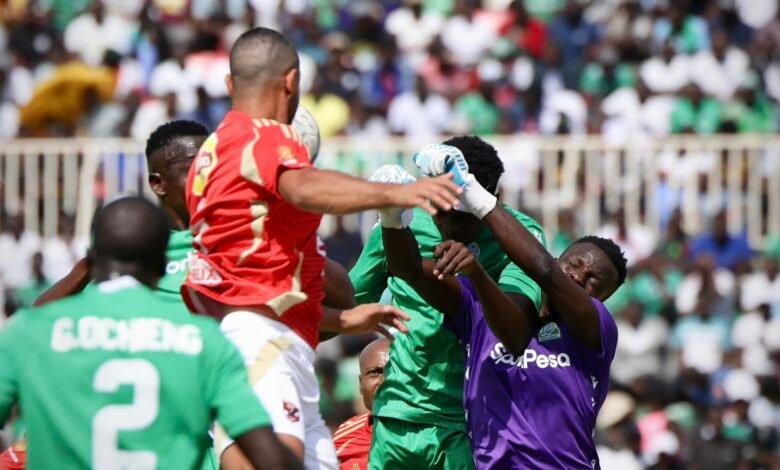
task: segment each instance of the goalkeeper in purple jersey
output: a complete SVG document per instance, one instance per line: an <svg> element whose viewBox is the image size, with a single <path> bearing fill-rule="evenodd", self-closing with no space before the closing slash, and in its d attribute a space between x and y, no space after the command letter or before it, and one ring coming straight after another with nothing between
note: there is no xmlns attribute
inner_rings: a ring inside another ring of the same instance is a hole
<svg viewBox="0 0 780 470"><path fill-rule="evenodd" d="M468 165L453 158L461 153L451 147L417 155L416 161L424 173L452 171L460 164L455 180L461 182L464 192L459 209L468 211L483 220L511 260L540 285L547 298L539 312L528 312L510 300L484 271L468 248L449 239L434 250L435 261L422 259L413 236L406 227L409 218L397 210L380 211L389 272L409 283L422 297L446 316L444 327L454 332L466 350L466 372L464 386L464 404L476 468L594 469L599 467L593 436L597 414L608 391L610 366L617 342L617 329L609 313L602 303L621 285L625 277L625 261L619 249L612 241L595 237L585 237L572 244L557 263L530 232L512 218L468 173ZM378 170L375 179L384 180L383 171L388 175L398 174L399 168ZM443 150L450 162L438 162Z"/></svg>

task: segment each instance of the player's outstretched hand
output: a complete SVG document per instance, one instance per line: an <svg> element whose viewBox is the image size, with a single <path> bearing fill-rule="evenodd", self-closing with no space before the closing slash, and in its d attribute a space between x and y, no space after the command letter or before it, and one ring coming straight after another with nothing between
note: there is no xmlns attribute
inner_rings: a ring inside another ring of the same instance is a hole
<svg viewBox="0 0 780 470"><path fill-rule="evenodd" d="M466 275L471 275L479 266L476 258L470 250L463 244L452 240L446 240L436 247L433 254L436 264L433 273L437 278L441 280L448 276L454 275L458 273L462 273Z"/></svg>
<svg viewBox="0 0 780 470"><path fill-rule="evenodd" d="M428 212L432 215L436 214L437 208L447 211L451 210L458 202L458 198L462 191L458 185L454 183L451 174L447 174L438 177L422 179L412 183L397 186L392 189L391 197L392 205L404 208L420 207Z"/></svg>
<svg viewBox="0 0 780 470"><path fill-rule="evenodd" d="M340 332L346 334L359 334L374 331L378 332L392 340L393 336L386 327L389 326L393 327L404 333L409 332L405 324L410 318L407 314L392 306L379 304L364 304L348 310L344 310L340 317L341 327Z"/></svg>
<svg viewBox="0 0 780 470"><path fill-rule="evenodd" d="M412 159L415 164L421 171L425 175L431 177L437 176L449 173L453 175L453 181L462 188L466 185L466 177L469 172L469 167L461 150L453 146L442 144L431 144L424 147L414 154Z"/></svg>

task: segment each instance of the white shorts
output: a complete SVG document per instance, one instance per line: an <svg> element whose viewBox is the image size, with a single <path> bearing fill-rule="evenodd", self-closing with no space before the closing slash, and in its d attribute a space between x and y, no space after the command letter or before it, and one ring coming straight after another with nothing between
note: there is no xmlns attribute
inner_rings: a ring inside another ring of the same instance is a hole
<svg viewBox="0 0 780 470"><path fill-rule="evenodd" d="M250 384L269 415L276 433L291 435L303 442L305 447L304 465L306 469L338 469L339 465L331 435L319 412L319 386L314 369L315 352L303 339L282 323L249 311L235 311L224 317L219 328L237 346L248 369ZM214 442L219 455L234 442L222 433L218 432Z"/></svg>

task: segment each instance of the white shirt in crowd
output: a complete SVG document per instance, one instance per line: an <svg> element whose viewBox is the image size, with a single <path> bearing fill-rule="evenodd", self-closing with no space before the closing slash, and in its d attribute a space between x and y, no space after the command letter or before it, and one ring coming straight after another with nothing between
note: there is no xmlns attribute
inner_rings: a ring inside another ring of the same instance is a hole
<svg viewBox="0 0 780 470"><path fill-rule="evenodd" d="M75 238L68 242L59 237L52 237L44 240L42 245L41 252L43 256L43 271L46 278L52 282L56 282L68 274L75 264L86 255L88 244L86 240Z"/></svg>
<svg viewBox="0 0 780 470"><path fill-rule="evenodd" d="M395 37L397 45L402 52L410 54L413 62L415 58L420 58L431 43L441 31L444 25L444 20L441 16L434 14L424 13L418 19L410 8L403 7L395 10L389 14L385 23L385 29Z"/></svg>
<svg viewBox="0 0 780 470"><path fill-rule="evenodd" d="M132 44L133 27L130 23L119 15L106 13L102 24L98 23L94 15L90 13L84 13L69 23L64 33L64 44L67 51L79 54L83 61L91 65L100 65L107 50L113 50L122 55L127 55L131 52Z"/></svg>
<svg viewBox="0 0 780 470"><path fill-rule="evenodd" d="M450 130L451 107L445 98L440 95L432 93L428 95L424 101L414 92L405 92L392 99L388 111L388 121L392 131L413 136L432 136L444 134Z"/></svg>
<svg viewBox="0 0 780 470"><path fill-rule="evenodd" d="M756 376L771 376L775 370L774 365L769 355L769 348L764 340L765 332L770 331L768 328L770 322L765 319L763 315L755 311L745 313L737 317L733 325L731 338L733 346L742 349L742 366Z"/></svg>
<svg viewBox="0 0 780 470"><path fill-rule="evenodd" d="M656 238L652 231L649 227L639 224L630 224L627 229L626 239L621 239L618 235L618 227L610 223L599 229L597 233L598 236L613 239L620 247L624 251L624 255L627 261L627 265L631 266L637 262L642 260L651 255L656 245Z"/></svg>
<svg viewBox="0 0 780 470"><path fill-rule="evenodd" d="M24 232L18 241L10 233L4 233L0 234L0 267L0 283L5 288L11 289L19 287L27 283L32 280L32 258L41 248L41 240L38 234L30 232Z"/></svg>
<svg viewBox="0 0 780 470"><path fill-rule="evenodd" d="M780 302L780 276L777 276L771 281L765 271L758 271L744 276L741 280L740 296L741 302L741 308L745 311L751 311L757 309L761 304L773 305Z"/></svg>
<svg viewBox="0 0 780 470"><path fill-rule="evenodd" d="M701 274L697 272L692 272L685 276L678 288L675 299L675 305L678 312L683 315L691 313L696 309L701 291L703 282ZM733 296L736 288L736 281L734 276L729 270L720 268L714 272L714 283L716 292L723 298L729 298Z"/></svg>
<svg viewBox="0 0 780 470"><path fill-rule="evenodd" d="M662 369L660 350L668 339L668 327L665 321L659 317L644 318L636 328L624 320L617 320L617 326L620 339L610 373L615 380L623 384L630 384L634 379L648 375L658 375Z"/></svg>
<svg viewBox="0 0 780 470"><path fill-rule="evenodd" d="M685 55L679 54L673 57L668 63L660 56L652 57L641 64L639 71L639 76L651 91L658 93L675 93L680 89L689 83L691 62L689 57Z"/></svg>
<svg viewBox="0 0 780 470"><path fill-rule="evenodd" d="M724 100L730 99L738 87L746 77L749 67L749 59L746 53L733 45L727 48L723 62L719 62L710 50L703 50L692 56L690 68L692 81L696 84L707 94L713 95L719 99Z"/></svg>
<svg viewBox="0 0 780 470"><path fill-rule="evenodd" d="M454 16L448 20L441 34L442 42L447 49L452 53L454 58L457 63L464 66L476 64L483 56L486 51L494 44L495 34L489 23L481 21L477 19L470 19L463 16Z"/></svg>
<svg viewBox="0 0 780 470"><path fill-rule="evenodd" d="M629 138L641 136L660 136L669 135L670 117L674 104L674 98L664 95L653 96L642 102L636 89L627 87L616 90L604 99L602 103L602 110L607 117L602 126L602 132L610 142L622 143Z"/></svg>

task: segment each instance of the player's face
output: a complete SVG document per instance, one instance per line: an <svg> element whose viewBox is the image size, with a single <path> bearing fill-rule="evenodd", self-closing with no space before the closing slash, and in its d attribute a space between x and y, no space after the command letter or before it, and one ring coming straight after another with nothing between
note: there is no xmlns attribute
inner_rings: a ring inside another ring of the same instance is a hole
<svg viewBox="0 0 780 470"><path fill-rule="evenodd" d="M576 283L585 289L589 295L602 301L607 299L616 289L618 284L618 275L617 270L603 251L591 243L576 243L568 248L561 257L558 262L562 270Z"/></svg>
<svg viewBox="0 0 780 470"><path fill-rule="evenodd" d="M455 210L451 210L446 212L440 211L434 216L434 220L444 240L453 240L465 244L472 243L483 226L482 222L477 218L471 214Z"/></svg>
<svg viewBox="0 0 780 470"><path fill-rule="evenodd" d="M361 395L362 395L364 404L368 410L372 409L374 399L378 388L384 382L384 372L389 356L388 347L377 347L361 355L359 385Z"/></svg>
<svg viewBox="0 0 780 470"><path fill-rule="evenodd" d="M206 138L205 136L183 136L175 139L168 145L157 151L165 153L158 158L155 157L154 161L160 162L161 167L152 169L157 182L151 184L154 190L162 200L163 204L174 211L183 221L188 222L189 216L186 206L185 190L188 172L192 162Z"/></svg>

